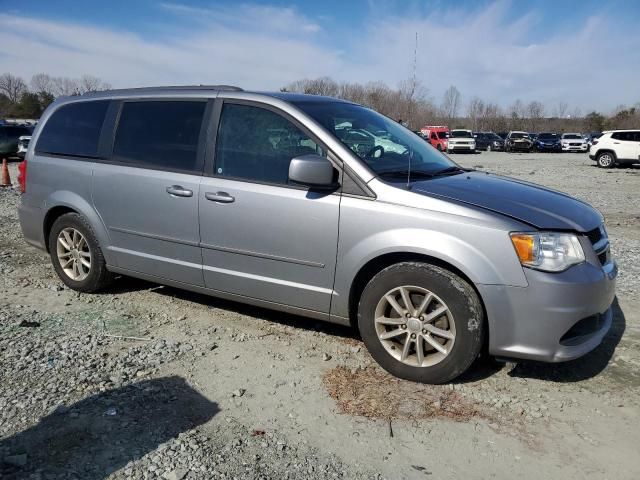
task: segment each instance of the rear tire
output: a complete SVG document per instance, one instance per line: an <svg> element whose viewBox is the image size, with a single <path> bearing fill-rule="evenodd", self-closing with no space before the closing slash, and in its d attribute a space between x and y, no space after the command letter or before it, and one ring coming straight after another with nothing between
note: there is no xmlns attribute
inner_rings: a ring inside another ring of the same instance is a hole
<svg viewBox="0 0 640 480"><path fill-rule="evenodd" d="M484 342L484 313L478 296L475 291L465 280L445 269L421 262L403 262L386 268L373 277L363 291L358 307L358 326L365 345L375 360L386 370L397 377L421 383L438 384L447 382L457 377L469 368L479 354Z"/></svg>
<svg viewBox="0 0 640 480"><path fill-rule="evenodd" d="M597 157L597 163L598 167L603 168L612 168L616 162L614 154L610 152L600 152Z"/></svg>
<svg viewBox="0 0 640 480"><path fill-rule="evenodd" d="M74 290L89 293L97 292L107 286L113 279L113 275L107 270L104 258L96 237L88 221L82 216L76 213L68 213L57 218L53 224L49 233L49 251L54 269L64 284Z"/></svg>

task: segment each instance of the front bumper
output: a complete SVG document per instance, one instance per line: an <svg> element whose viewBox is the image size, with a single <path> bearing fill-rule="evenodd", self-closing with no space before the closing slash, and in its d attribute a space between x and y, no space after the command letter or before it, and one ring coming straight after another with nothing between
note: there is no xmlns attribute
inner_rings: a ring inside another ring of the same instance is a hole
<svg viewBox="0 0 640 480"><path fill-rule="evenodd" d="M584 144L586 145L577 146L563 145L562 147L562 151L579 152L586 152L589 150L588 145Z"/></svg>
<svg viewBox="0 0 640 480"><path fill-rule="evenodd" d="M558 152L562 151L561 150L561 146L556 144L557 145L541 144L536 144L535 148L539 151Z"/></svg>
<svg viewBox="0 0 640 480"><path fill-rule="evenodd" d="M527 143L514 143L508 145L509 148L514 151L529 151L532 149L532 145Z"/></svg>
<svg viewBox="0 0 640 480"><path fill-rule="evenodd" d="M469 144L453 145L449 144L448 149L449 152L461 151L460 152L464 151L468 152L477 150L475 144Z"/></svg>
<svg viewBox="0 0 640 480"><path fill-rule="evenodd" d="M617 268L614 260L602 267L596 260L577 265L562 273L548 273L524 268L528 287L517 287L494 285L477 285L485 304L489 322L489 353L495 356L526 359L549 362L559 362L571 360L584 355L599 345L611 326L613 314L612 305L615 295Z"/></svg>

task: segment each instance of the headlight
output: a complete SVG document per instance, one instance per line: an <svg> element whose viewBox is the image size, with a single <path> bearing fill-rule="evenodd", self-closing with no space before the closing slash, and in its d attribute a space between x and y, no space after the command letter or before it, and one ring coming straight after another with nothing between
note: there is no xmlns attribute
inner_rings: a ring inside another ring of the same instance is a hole
<svg viewBox="0 0 640 480"><path fill-rule="evenodd" d="M538 232L536 233L510 233L511 240L522 265L549 272L557 272L565 270L571 266L585 261L585 255L577 236L573 234L552 232Z"/></svg>

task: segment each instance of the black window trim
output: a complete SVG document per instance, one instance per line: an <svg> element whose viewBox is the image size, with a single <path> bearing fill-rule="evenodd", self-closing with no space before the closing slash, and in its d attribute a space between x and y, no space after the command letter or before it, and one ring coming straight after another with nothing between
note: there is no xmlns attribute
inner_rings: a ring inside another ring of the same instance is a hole
<svg viewBox="0 0 640 480"><path fill-rule="evenodd" d="M208 125L214 100L212 97L176 97L133 97L112 100L113 108L113 112L109 107L105 121L106 125L108 119L111 123L103 133L106 137L100 139L100 146L105 149L104 159L99 162L115 165L142 169L199 176L203 175L205 162L204 158L206 127ZM163 167L157 167L147 163L137 162L117 156L113 153L116 135L123 107L125 103L159 102L177 102L175 101L196 102L203 102L207 104L205 108L201 122L196 154L196 168L192 169L178 169ZM112 118L108 118L111 113Z"/></svg>

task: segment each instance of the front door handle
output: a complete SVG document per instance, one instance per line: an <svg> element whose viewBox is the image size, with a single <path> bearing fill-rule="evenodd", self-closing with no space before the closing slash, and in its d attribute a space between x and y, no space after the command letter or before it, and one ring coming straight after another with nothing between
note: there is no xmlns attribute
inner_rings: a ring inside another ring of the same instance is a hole
<svg viewBox="0 0 640 480"><path fill-rule="evenodd" d="M218 192L214 193L210 192L206 192L204 197L208 200L220 203L231 203L235 201L234 197L225 192Z"/></svg>
<svg viewBox="0 0 640 480"><path fill-rule="evenodd" d="M179 185L173 185L171 186L166 188L166 192L173 196L184 197L192 197L193 195L193 191L188 189L186 189Z"/></svg>

